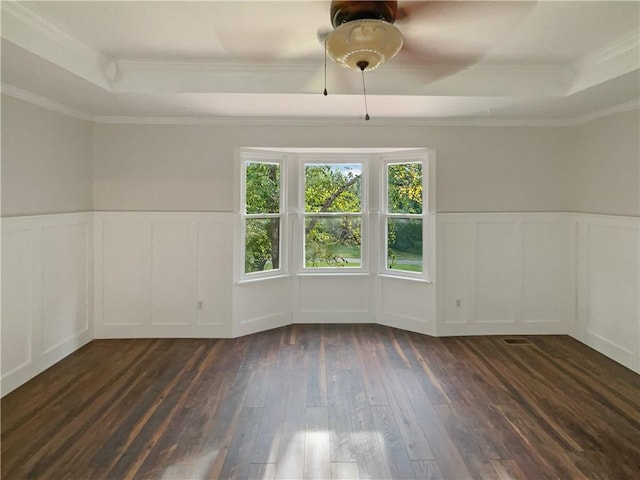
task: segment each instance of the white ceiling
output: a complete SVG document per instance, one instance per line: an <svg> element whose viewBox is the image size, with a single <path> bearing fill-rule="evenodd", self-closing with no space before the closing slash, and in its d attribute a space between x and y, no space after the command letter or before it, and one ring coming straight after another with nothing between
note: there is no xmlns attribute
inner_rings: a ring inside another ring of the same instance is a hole
<svg viewBox="0 0 640 480"><path fill-rule="evenodd" d="M192 120L223 117L318 119L361 119L364 109L360 72L346 71L331 61L327 66L328 97L323 97L323 49L316 32L330 28L329 1L264 2L231 1L221 2L2 2L2 92L63 108L98 121L122 120L126 117L178 117ZM572 1L506 2L429 2L407 21L397 23L413 53L407 48L392 60L366 75L369 111L374 120L535 122L569 123L619 109L636 108L640 94L640 48L639 43L640 1Z"/></svg>

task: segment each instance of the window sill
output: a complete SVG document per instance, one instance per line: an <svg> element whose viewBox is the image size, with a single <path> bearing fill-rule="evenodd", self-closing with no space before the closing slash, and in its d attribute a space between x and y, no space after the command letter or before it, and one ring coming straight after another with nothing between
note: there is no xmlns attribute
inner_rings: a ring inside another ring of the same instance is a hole
<svg viewBox="0 0 640 480"><path fill-rule="evenodd" d="M304 271L296 274L296 276L307 277L360 277L367 277L371 275L370 273L366 272L344 272L340 271L320 272L316 272Z"/></svg>
<svg viewBox="0 0 640 480"><path fill-rule="evenodd" d="M397 279L400 280L409 281L427 284L433 284L432 279L415 277L401 275L397 275L386 273L381 273L376 276L383 278Z"/></svg>
<svg viewBox="0 0 640 480"><path fill-rule="evenodd" d="M275 280L293 277L377 277L408 281L426 284L431 284L435 283L431 279L413 277L383 273L374 274L366 272L300 272L296 274L280 274L268 276L263 276L255 278L246 278L236 281L235 284L239 286L271 280Z"/></svg>
<svg viewBox="0 0 640 480"><path fill-rule="evenodd" d="M291 275L284 273L280 273L282 274L277 274L265 276L262 276L254 278L244 278L240 280L236 281L236 285L242 285L256 283L265 281L278 279L289 278Z"/></svg>

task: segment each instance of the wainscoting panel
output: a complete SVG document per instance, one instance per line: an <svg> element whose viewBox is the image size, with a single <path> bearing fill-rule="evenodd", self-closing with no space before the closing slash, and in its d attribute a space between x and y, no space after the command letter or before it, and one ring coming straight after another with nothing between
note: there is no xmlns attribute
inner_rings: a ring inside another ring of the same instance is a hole
<svg viewBox="0 0 640 480"><path fill-rule="evenodd" d="M292 278L288 275L237 284L234 289L234 321L233 336L235 337L292 324L292 296L291 292Z"/></svg>
<svg viewBox="0 0 640 480"><path fill-rule="evenodd" d="M198 300L196 287L197 277L195 274L197 257L193 247L198 245L193 237L196 232L191 228L190 222L159 222L153 222L152 279L152 321L153 325L187 325L196 323L196 307Z"/></svg>
<svg viewBox="0 0 640 480"><path fill-rule="evenodd" d="M486 221L480 220L476 222L475 295L474 301L475 307L475 316L474 321L478 323L515 323L517 319L518 296L521 290L520 258L522 254L518 234L519 223L513 220L497 221Z"/></svg>
<svg viewBox="0 0 640 480"><path fill-rule="evenodd" d="M551 321L570 324L574 317L573 306L575 302L575 256L573 247L574 243L571 225L567 225L567 219L558 219L554 221L538 221L530 220L522 222L522 268L521 321L525 323L543 323Z"/></svg>
<svg viewBox="0 0 640 480"><path fill-rule="evenodd" d="M580 267L578 279L578 323L574 333L577 339L633 370L640 374L640 218L580 214L574 216L577 234L578 260Z"/></svg>
<svg viewBox="0 0 640 480"><path fill-rule="evenodd" d="M438 235L437 254L438 258L437 283L438 309L437 335L518 334L536 334L565 333L574 318L574 267L572 238L568 213L479 213L475 214L437 214Z"/></svg>
<svg viewBox="0 0 640 480"><path fill-rule="evenodd" d="M455 217L439 222L439 240L436 246L438 261L437 288L439 292L440 313L448 324L465 324L469 322L474 305L472 300L475 296L473 288L475 286L473 279L469 277L469 266L475 257L475 233L474 224L463 219L458 222Z"/></svg>
<svg viewBox="0 0 640 480"><path fill-rule="evenodd" d="M374 309L372 302L373 282L372 276L356 274L343 276L326 274L328 275L298 275L294 281L298 282L298 292L294 301L297 305L293 313L293 323L360 323L364 322L371 323L375 322Z"/></svg>
<svg viewBox="0 0 640 480"><path fill-rule="evenodd" d="M210 218L197 220L197 261L196 265L197 275L197 324L204 326L212 325L223 329L228 335L231 321L231 303L230 299L232 294L231 254L232 250L230 238L230 218L223 214Z"/></svg>
<svg viewBox="0 0 640 480"><path fill-rule="evenodd" d="M55 322L42 321L42 350L45 355L89 329L88 301L89 289L89 261L92 248L89 232L91 225L87 222L78 224L48 226L42 228L42 314L59 320Z"/></svg>
<svg viewBox="0 0 640 480"><path fill-rule="evenodd" d="M95 212L95 313L96 337L101 338L175 337L231 337L230 305L231 301L231 254L229 250L231 230L231 215L222 213L166 212Z"/></svg>
<svg viewBox="0 0 640 480"><path fill-rule="evenodd" d="M150 221L128 221L126 216L121 220L105 221L95 233L100 236L102 240L101 258L102 256L101 269L97 271L102 280L102 300L104 326L117 326L152 325L152 226Z"/></svg>
<svg viewBox="0 0 640 480"><path fill-rule="evenodd" d="M31 300L33 294L34 280L31 266L33 253L30 228L22 228L18 226L13 226L4 219L2 227L2 315L1 319L2 345L2 375L3 379L25 367L32 361L32 332L35 328Z"/></svg>
<svg viewBox="0 0 640 480"><path fill-rule="evenodd" d="M423 281L411 280L389 276L383 276L379 279L379 294L380 302L376 320L378 323L419 333L432 334L435 330L435 285Z"/></svg>
<svg viewBox="0 0 640 480"><path fill-rule="evenodd" d="M2 226L2 395L9 392L85 344L94 336L90 316L92 300L92 265L91 261L92 243L92 213L76 213L3 218Z"/></svg>

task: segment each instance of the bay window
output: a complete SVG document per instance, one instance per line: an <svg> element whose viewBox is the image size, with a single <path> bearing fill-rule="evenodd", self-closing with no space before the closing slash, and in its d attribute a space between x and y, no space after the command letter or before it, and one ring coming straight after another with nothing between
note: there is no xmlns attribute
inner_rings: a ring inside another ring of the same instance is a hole
<svg viewBox="0 0 640 480"><path fill-rule="evenodd" d="M314 274L368 273L427 280L426 244L428 216L428 167L426 150L401 149L377 153L352 151L348 153L319 151L307 152L267 149L243 149L241 156L241 237L242 253L239 262L242 278L278 276L297 273Z"/></svg>

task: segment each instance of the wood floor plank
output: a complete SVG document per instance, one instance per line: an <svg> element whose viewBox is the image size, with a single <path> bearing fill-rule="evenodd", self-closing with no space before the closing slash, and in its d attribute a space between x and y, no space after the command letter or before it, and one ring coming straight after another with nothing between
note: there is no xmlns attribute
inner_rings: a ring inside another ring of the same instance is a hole
<svg viewBox="0 0 640 480"><path fill-rule="evenodd" d="M358 464L358 470L360 478L365 479L391 478L389 469L384 456L379 454L385 447L381 432L376 430L371 407L368 403L362 379L352 371L348 371L344 388L348 396L351 406L350 416L353 433L353 442L355 450L355 457Z"/></svg>
<svg viewBox="0 0 640 480"><path fill-rule="evenodd" d="M356 462L355 446L350 414L350 403L348 395L349 390L345 388L345 381L348 377L348 369L344 368L340 358L338 343L329 336L326 346L327 368L327 391L328 415L330 438L330 454L332 462ZM336 329L328 329L329 332Z"/></svg>
<svg viewBox="0 0 640 480"><path fill-rule="evenodd" d="M353 462L333 462L331 465L331 478L334 480L359 480L359 476L358 467L357 463Z"/></svg>
<svg viewBox="0 0 640 480"><path fill-rule="evenodd" d="M444 478L436 461L411 461L415 474L415 478L421 480L448 480L445 476Z"/></svg>
<svg viewBox="0 0 640 480"><path fill-rule="evenodd" d="M260 421L263 414L263 407L244 407L241 412L236 430L229 445L228 453L225 458L219 474L219 478L229 479L246 479L249 475L250 463L245 460L250 456L256 436Z"/></svg>
<svg viewBox="0 0 640 480"><path fill-rule="evenodd" d="M287 378L285 404L286 406L281 431L279 451L277 464L276 479L301 479L304 475L304 465L307 415L306 414L306 395L307 387L304 375L304 370L297 367L303 364L303 349L290 346L287 352L288 360L286 368L283 372Z"/></svg>
<svg viewBox="0 0 640 480"><path fill-rule="evenodd" d="M398 429L391 407L387 406L373 406L371 409L374 426L375 431L380 435L381 445L385 447L381 450L387 465L388 470L390 474L390 478L399 479L410 479L415 477L415 472L411 461L408 456Z"/></svg>
<svg viewBox="0 0 640 480"><path fill-rule="evenodd" d="M398 369L393 365L406 365L405 361L396 357L394 346L390 345L381 350L377 351L375 357L383 359L388 368L383 369L385 377L384 381L394 418L410 460L431 460L435 459L434 455L421 427L418 419L404 390L398 377L399 372L406 371L402 368ZM388 357L389 352L393 352L392 357ZM380 360L373 358L370 360L375 362ZM386 332L391 331L387 328Z"/></svg>
<svg viewBox="0 0 640 480"><path fill-rule="evenodd" d="M383 375L379 368L379 364L371 361L371 353L374 349L375 337L364 328L360 328L353 334L353 341L357 352L359 365L361 366L362 377L370 406L371 405L389 405L389 400L384 385Z"/></svg>
<svg viewBox="0 0 640 480"><path fill-rule="evenodd" d="M273 463L269 464L250 464L248 478L248 480L275 480L277 465Z"/></svg>
<svg viewBox="0 0 640 480"><path fill-rule="evenodd" d="M287 383L286 376L287 360L286 352L280 343L276 355L272 360L268 375L268 389L265 401L264 413L262 418L251 458L251 463L262 464L277 463L281 440L282 429L286 407L286 401Z"/></svg>
<svg viewBox="0 0 640 480"><path fill-rule="evenodd" d="M491 462L495 471L497 475L496 478L499 480L525 480L526 477L517 464L514 460L508 459L502 459L498 460L492 460Z"/></svg>
<svg viewBox="0 0 640 480"><path fill-rule="evenodd" d="M307 390L307 406L312 407L327 407L326 366L324 325L311 325L299 332L297 339L297 344L303 347L305 351L305 361L304 365L306 374Z"/></svg>
<svg viewBox="0 0 640 480"><path fill-rule="evenodd" d="M90 343L1 400L1 478L6 479L99 479L276 478L521 479L555 478L637 480L640 463L640 377L567 336L526 336L530 343L510 346L500 336L435 338L375 325L296 325L235 339L98 340Z"/></svg>
<svg viewBox="0 0 640 480"><path fill-rule="evenodd" d="M452 438L447 432L439 418L436 410L430 403L423 400L423 394L419 384L410 370L399 373L399 386L403 391L412 409L419 420L420 427L428 439L436 460L444 478L469 479L471 475L455 441L464 441L466 437L458 438Z"/></svg>
<svg viewBox="0 0 640 480"><path fill-rule="evenodd" d="M330 439L327 407L307 407L306 414L305 449L304 450L304 479L320 479L331 478Z"/></svg>

